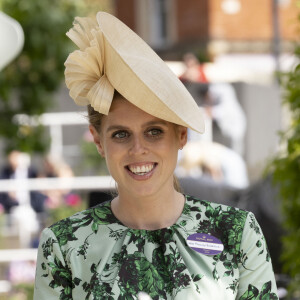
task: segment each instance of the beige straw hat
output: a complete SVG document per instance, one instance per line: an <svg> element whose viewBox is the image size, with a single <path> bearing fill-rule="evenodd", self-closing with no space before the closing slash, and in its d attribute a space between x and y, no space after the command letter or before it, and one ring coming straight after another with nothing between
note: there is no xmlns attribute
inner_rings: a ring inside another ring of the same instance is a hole
<svg viewBox="0 0 300 300"><path fill-rule="evenodd" d="M108 114L115 89L119 92L123 97L144 111L156 117L188 127L201 133L204 133L204 122L201 110L183 84L156 53L136 34L117 18L105 12L97 12L96 19L76 17L73 28L68 31L67 36L80 48L69 55L65 63L65 74L66 84L70 91L70 95L78 105L90 105L97 111L104 114Z"/></svg>

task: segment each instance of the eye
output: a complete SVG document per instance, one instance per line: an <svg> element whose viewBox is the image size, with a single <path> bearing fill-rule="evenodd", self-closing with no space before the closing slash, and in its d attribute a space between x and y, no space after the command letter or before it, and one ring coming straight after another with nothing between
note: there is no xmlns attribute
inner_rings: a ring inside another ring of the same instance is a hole
<svg viewBox="0 0 300 300"><path fill-rule="evenodd" d="M146 132L146 134L147 136L152 137L159 137L163 134L163 130L157 128L153 128L149 130Z"/></svg>
<svg viewBox="0 0 300 300"><path fill-rule="evenodd" d="M129 134L127 131L121 130L116 132L115 131L112 135L112 138L121 140L126 138L130 135Z"/></svg>

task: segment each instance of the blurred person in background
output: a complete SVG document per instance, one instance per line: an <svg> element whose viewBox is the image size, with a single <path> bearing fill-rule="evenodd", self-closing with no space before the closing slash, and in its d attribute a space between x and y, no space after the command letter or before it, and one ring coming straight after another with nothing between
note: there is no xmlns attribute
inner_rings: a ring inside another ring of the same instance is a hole
<svg viewBox="0 0 300 300"><path fill-rule="evenodd" d="M46 195L45 205L47 209L55 209L65 205L74 206L79 205L81 201L80 196L76 193L72 192L71 190L57 189L54 189L42 192ZM52 177L64 179L75 177L72 169L63 159L56 157L47 156L44 160L44 172L40 175L43 177L47 177L51 178Z"/></svg>
<svg viewBox="0 0 300 300"><path fill-rule="evenodd" d="M13 150L8 154L7 159L7 164L1 169L0 179L18 179L37 178L37 172L30 164L30 158L28 154L21 152L17 150ZM5 213L10 213L13 206L17 206L21 204L28 203L30 200L30 195L29 191L24 190L22 191L13 192L5 193L0 193L0 202L5 209Z"/></svg>
<svg viewBox="0 0 300 300"><path fill-rule="evenodd" d="M244 155L244 138L246 130L246 119L245 114L239 102L235 91L232 85L228 83L209 82L205 73L204 67L193 53L186 53L183 58L185 70L179 77L190 92L199 106L203 107L208 118L212 120L212 140L229 148L236 152L240 155ZM203 139L199 134L192 133L189 139L194 141Z"/></svg>
<svg viewBox="0 0 300 300"><path fill-rule="evenodd" d="M217 189L207 189L215 191L221 188L224 192L228 190L242 189L248 187L249 182L246 164L243 158L243 154L245 127L245 116L239 104L232 86L226 83L217 83L209 82L206 75L204 67L193 53L186 53L183 58L185 70L179 77L194 98L199 107L203 108L206 125L206 133L204 136L194 131L189 131L188 138L188 142L186 146L179 156L179 162L176 172L184 186L189 186L188 191L194 195L208 195L205 191L206 187L215 186ZM218 191L216 194L210 193L209 201L220 202ZM198 181L199 185L195 185L185 184L192 178L194 182ZM231 200L226 204L231 204Z"/></svg>
<svg viewBox="0 0 300 300"><path fill-rule="evenodd" d="M1 179L21 180L16 184L17 190L5 193L6 192L0 193L0 202L3 206L8 214L8 226L16 226L19 232L20 241L21 247L28 247L31 243L31 236L38 231L39 225L36 213L43 211L45 197L40 192L30 191L26 180L28 179L37 177L37 172L31 165L31 161L30 156L26 153L21 152L17 150L13 150L8 155L8 162L7 166L4 166L1 172Z"/></svg>
<svg viewBox="0 0 300 300"><path fill-rule="evenodd" d="M211 100L212 98L210 111L211 115L211 119L213 120L213 140L228 147L242 156L244 153L244 139L246 131L247 122L245 114L239 102L235 91L232 85L228 83L212 83L209 87L209 92Z"/></svg>
<svg viewBox="0 0 300 300"><path fill-rule="evenodd" d="M217 143L205 141L198 141L194 142L188 142L182 152L178 165L177 171L179 176L190 176L201 180L201 176L205 176L216 182L229 186L236 189L243 189L248 187L249 183L246 165L242 157L237 153L229 148Z"/></svg>
<svg viewBox="0 0 300 300"><path fill-rule="evenodd" d="M198 59L193 53L189 52L190 53L186 53L183 57L183 61L185 66L185 68L184 72L180 75L179 79L184 82L186 81L189 82L201 83L205 84L209 82L205 74L203 66Z"/></svg>
<svg viewBox="0 0 300 300"><path fill-rule="evenodd" d="M146 297L153 299L246 299L252 297L268 299L278 299L272 266L263 234L253 214L236 208L212 203L182 194L174 176L178 153L187 143L187 127L200 132L205 131L202 113L194 100L176 76L145 42L118 19L104 12L99 12L95 18L76 18L74 26L67 34L80 49L71 53L67 59L65 75L70 94L77 104L88 106L90 129L99 154L105 158L110 173L117 183L118 193L114 199L59 221L43 231L39 247L34 299L139 299Z"/></svg>

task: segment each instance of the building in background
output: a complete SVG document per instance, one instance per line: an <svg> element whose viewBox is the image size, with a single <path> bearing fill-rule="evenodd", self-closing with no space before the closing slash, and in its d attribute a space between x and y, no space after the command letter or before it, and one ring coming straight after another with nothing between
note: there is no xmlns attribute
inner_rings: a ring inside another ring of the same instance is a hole
<svg viewBox="0 0 300 300"><path fill-rule="evenodd" d="M210 55L214 56L222 53L237 52L264 52L272 52L276 38L280 37L283 51L290 50L291 42L298 37L296 20L298 15L296 0L253 0L249 1L239 0L153 0L115 0L115 15L119 18L151 45L166 60L176 60L181 58L183 52L193 49L207 49ZM278 25L279 31L275 30Z"/></svg>

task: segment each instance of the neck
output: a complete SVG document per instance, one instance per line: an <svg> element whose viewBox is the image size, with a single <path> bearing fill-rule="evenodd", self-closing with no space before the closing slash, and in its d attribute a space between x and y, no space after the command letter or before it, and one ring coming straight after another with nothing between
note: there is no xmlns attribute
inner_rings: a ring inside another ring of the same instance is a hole
<svg viewBox="0 0 300 300"><path fill-rule="evenodd" d="M185 200L183 195L172 189L169 193L163 194L160 193L159 198L158 196L140 197L135 197L131 195L127 195L123 193L119 193L119 196L112 200L111 207L114 214L124 225L130 228L137 229L155 230L168 227L174 224L180 216L182 212Z"/></svg>

